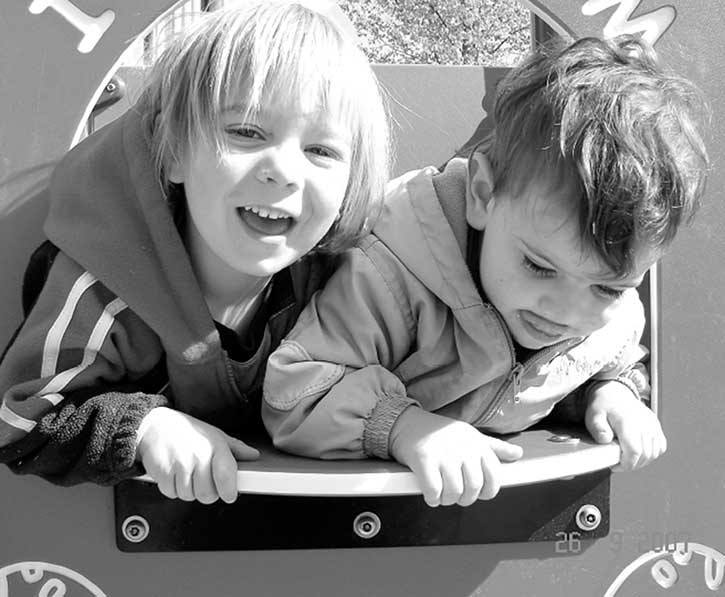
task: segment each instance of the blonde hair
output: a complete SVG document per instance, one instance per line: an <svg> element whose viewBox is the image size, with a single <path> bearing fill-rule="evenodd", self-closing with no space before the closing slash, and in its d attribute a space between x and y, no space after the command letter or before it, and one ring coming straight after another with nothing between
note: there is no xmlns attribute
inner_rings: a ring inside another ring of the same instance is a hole
<svg viewBox="0 0 725 597"><path fill-rule="evenodd" d="M305 1L279 0L251 0L242 4L206 13L179 37L171 41L152 69L139 106L153 118L152 140L159 177L164 187L169 186L163 172L173 161L182 159L192 142L207 141L220 152L226 148L221 113L231 102L244 104L248 116L254 116L269 102L300 106L310 99L349 124L352 135L351 169L346 193L338 219L316 248L332 252L343 251L368 232L379 212L390 167L389 127L386 104L379 84L367 60L357 45L349 23L341 13L331 15Z"/></svg>

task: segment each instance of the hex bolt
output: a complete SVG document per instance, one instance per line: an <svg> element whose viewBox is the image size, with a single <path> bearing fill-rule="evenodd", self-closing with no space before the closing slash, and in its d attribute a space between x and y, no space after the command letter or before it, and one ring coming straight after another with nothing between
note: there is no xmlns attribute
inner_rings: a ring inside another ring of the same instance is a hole
<svg viewBox="0 0 725 597"><path fill-rule="evenodd" d="M131 543L139 543L145 540L148 536L151 528L145 518L137 515L133 515L126 518L121 525L121 531L124 538Z"/></svg>
<svg viewBox="0 0 725 597"><path fill-rule="evenodd" d="M575 518L577 526L583 531L593 531L600 525L602 518L601 511L595 505L587 504L579 508Z"/></svg>
<svg viewBox="0 0 725 597"><path fill-rule="evenodd" d="M373 512L366 511L357 515L353 523L353 529L356 535L364 539L370 539L378 534L382 525L379 517Z"/></svg>

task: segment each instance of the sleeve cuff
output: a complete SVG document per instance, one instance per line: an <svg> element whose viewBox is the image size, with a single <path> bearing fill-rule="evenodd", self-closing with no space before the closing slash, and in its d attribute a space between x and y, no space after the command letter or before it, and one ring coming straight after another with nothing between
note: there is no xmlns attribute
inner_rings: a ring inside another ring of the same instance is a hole
<svg viewBox="0 0 725 597"><path fill-rule="evenodd" d="M137 431L144 417L154 408L168 405L167 399L160 395L136 394L128 396L130 403L119 413L105 450L104 459L106 464L102 468L108 471L110 483L126 478L143 474L143 467L136 461Z"/></svg>
<svg viewBox="0 0 725 597"><path fill-rule="evenodd" d="M384 459L390 459L389 448L389 439L391 430L398 417L410 406L419 404L416 401L404 396L386 396L379 400L365 423L363 435L363 451L368 456Z"/></svg>

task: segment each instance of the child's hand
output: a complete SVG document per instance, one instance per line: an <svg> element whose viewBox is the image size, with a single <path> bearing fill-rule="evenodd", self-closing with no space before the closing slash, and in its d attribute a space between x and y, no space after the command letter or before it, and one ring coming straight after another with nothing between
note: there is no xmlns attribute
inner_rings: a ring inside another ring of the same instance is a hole
<svg viewBox="0 0 725 597"><path fill-rule="evenodd" d="M136 460L141 461L147 472L156 482L162 494L170 498L177 498L187 501L197 500L202 503L213 503L219 498L228 503L234 502L237 496L237 460L255 460L259 455L257 450L226 434L219 429L183 413L165 407L158 407L151 410L143 419L137 433L137 449Z"/></svg>
<svg viewBox="0 0 725 597"><path fill-rule="evenodd" d="M631 391L621 383L613 381L602 383L591 391L585 417L585 424L592 437L599 443L610 443L615 435L622 449L620 463L611 470L632 470L643 467L666 452L667 442L659 421L654 413L633 395Z"/></svg>
<svg viewBox="0 0 725 597"><path fill-rule="evenodd" d="M416 407L408 407L396 422L391 433L390 448L391 455L399 462L409 467L418 479L426 502L430 506L458 504L466 507L479 499L492 499L500 490L500 460L513 461L521 457L522 449L518 446L483 434L469 424L431 413Z"/></svg>

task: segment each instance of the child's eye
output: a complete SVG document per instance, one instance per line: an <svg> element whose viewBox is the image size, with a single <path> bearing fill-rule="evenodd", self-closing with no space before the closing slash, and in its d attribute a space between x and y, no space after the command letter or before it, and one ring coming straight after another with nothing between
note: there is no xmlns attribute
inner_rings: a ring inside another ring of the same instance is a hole
<svg viewBox="0 0 725 597"><path fill-rule="evenodd" d="M341 160L341 155L336 151L329 147L320 145L313 146L306 147L306 151L320 157L328 158L337 160Z"/></svg>
<svg viewBox="0 0 725 597"><path fill-rule="evenodd" d="M256 127L248 125L230 125L225 128L225 132L230 135L236 138L251 139L264 139L264 136L261 130Z"/></svg>
<svg viewBox="0 0 725 597"><path fill-rule="evenodd" d="M556 271L552 269L544 267L536 263L526 256L524 256L522 263L525 269L526 269L533 274L538 277L551 277L556 275Z"/></svg>
<svg viewBox="0 0 725 597"><path fill-rule="evenodd" d="M625 291L621 289L614 288L603 285L595 285L594 287L596 292L601 296L607 299L612 300L616 300L622 297Z"/></svg>

